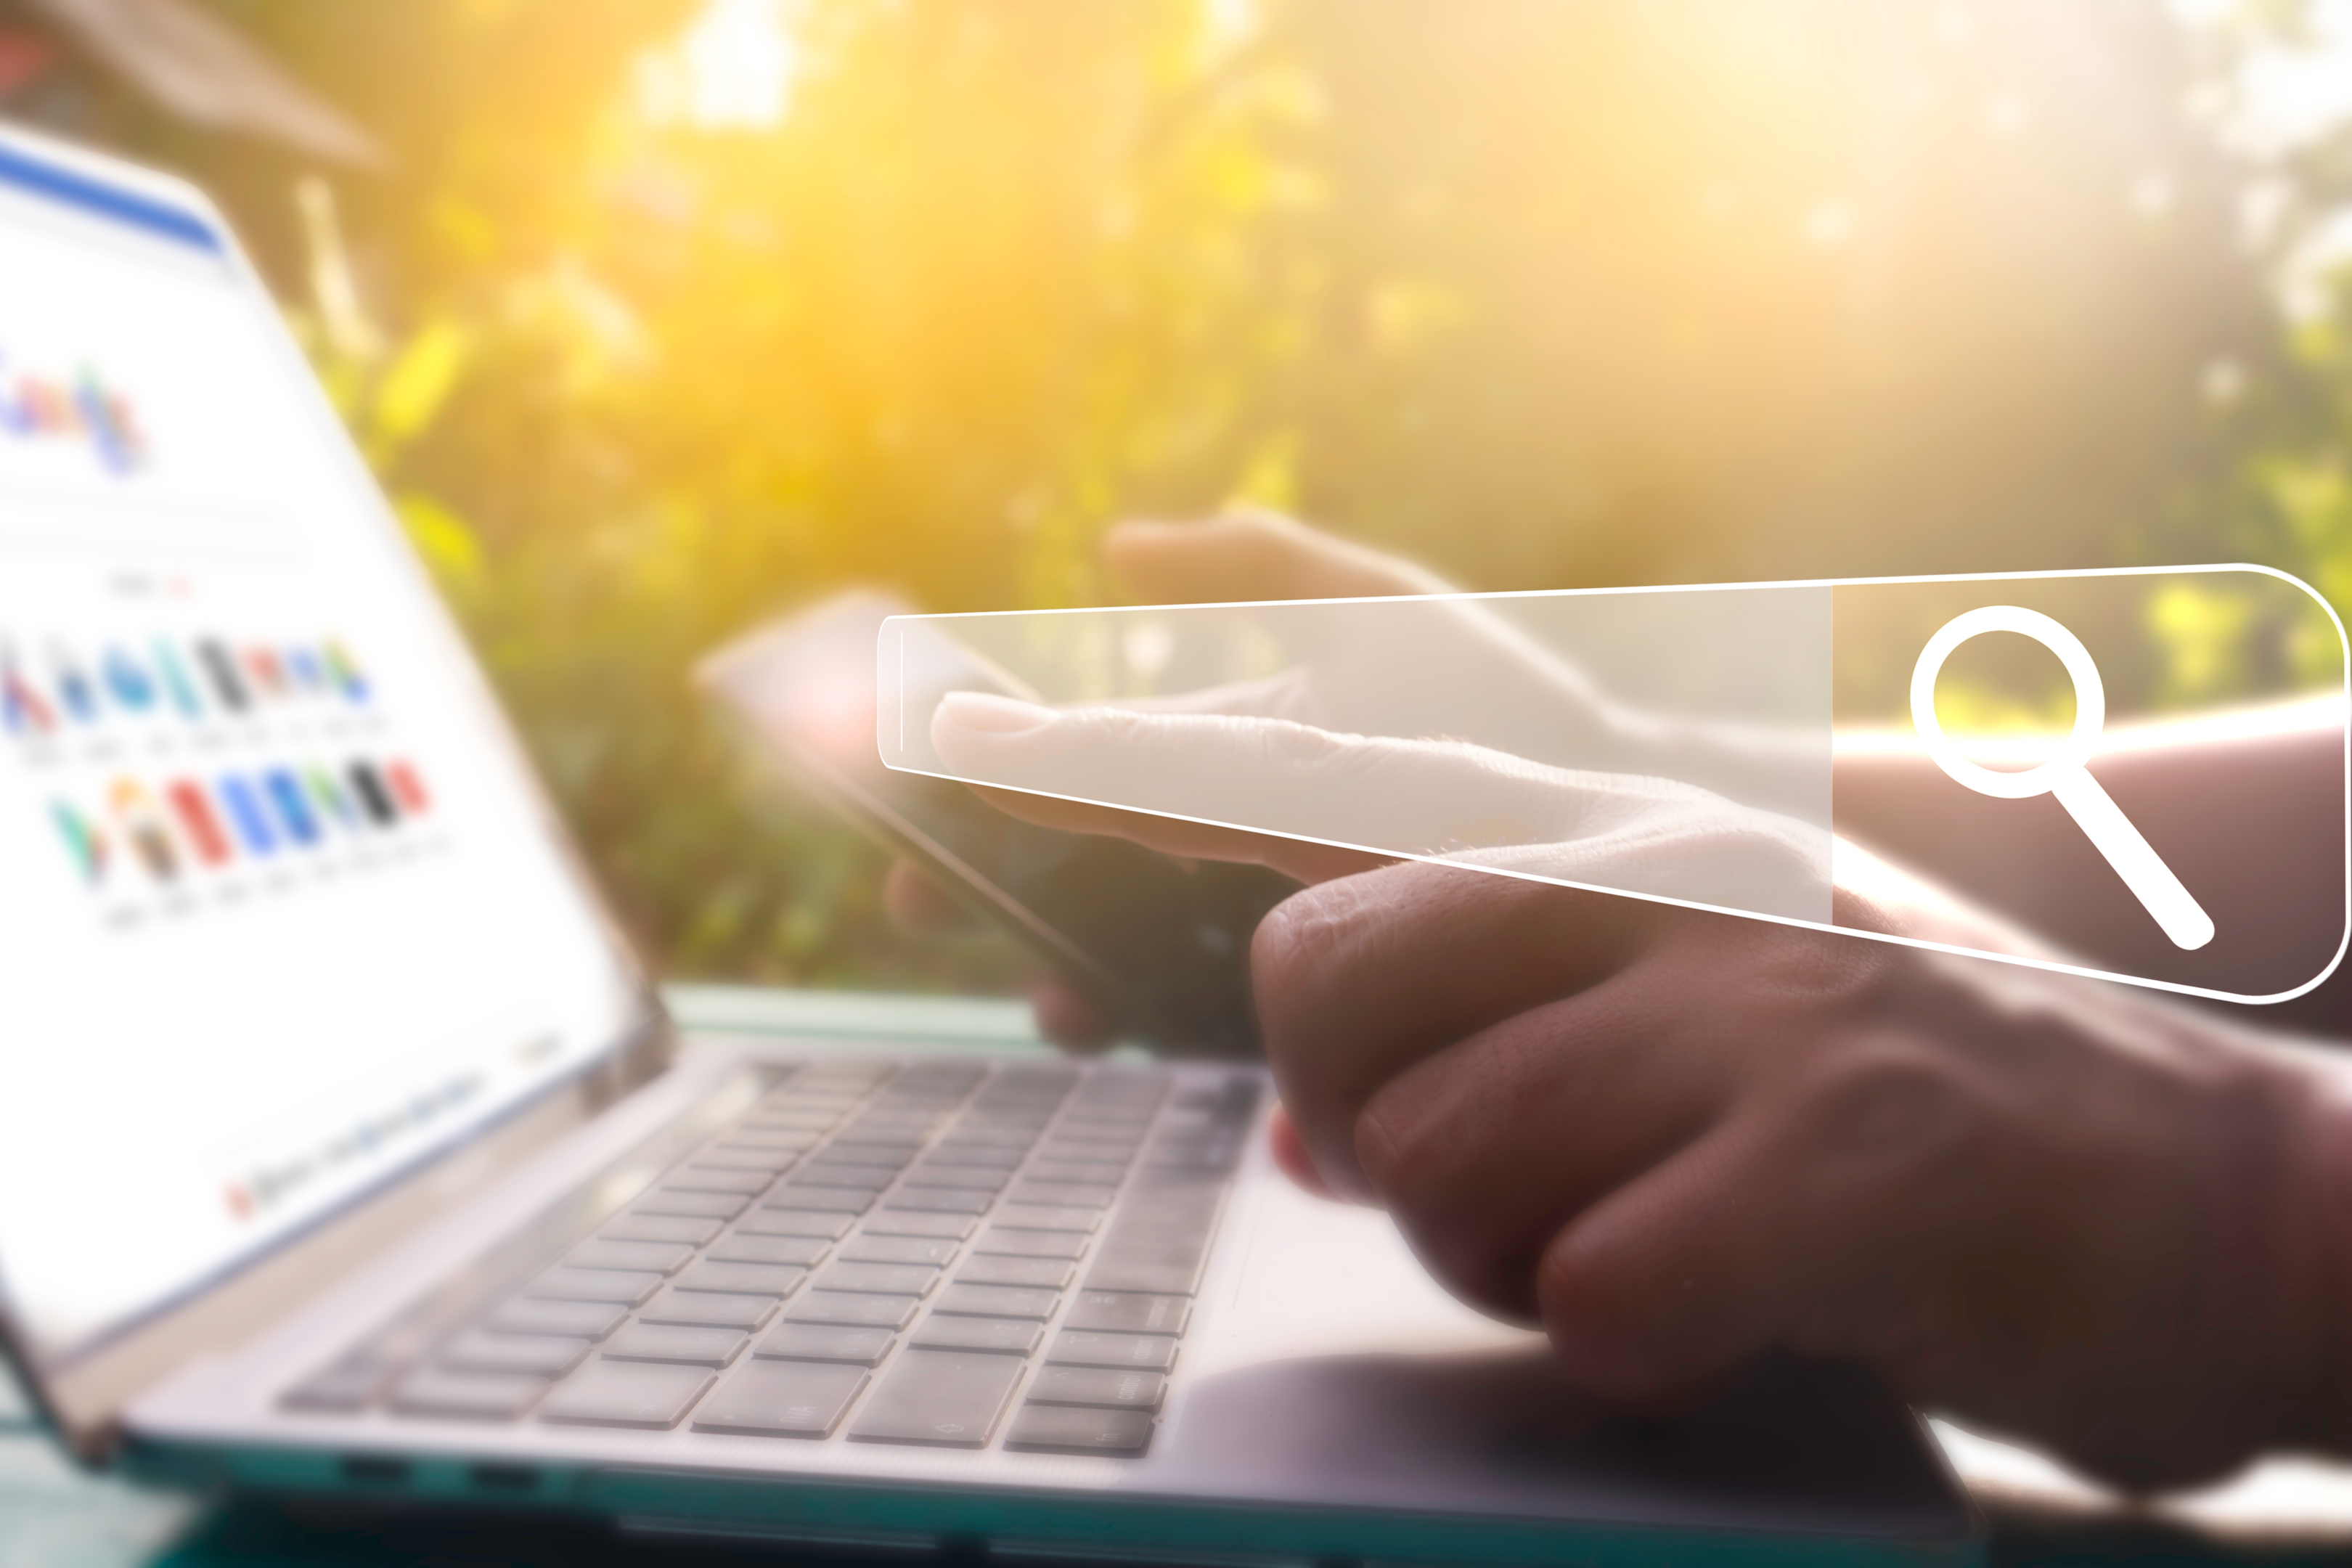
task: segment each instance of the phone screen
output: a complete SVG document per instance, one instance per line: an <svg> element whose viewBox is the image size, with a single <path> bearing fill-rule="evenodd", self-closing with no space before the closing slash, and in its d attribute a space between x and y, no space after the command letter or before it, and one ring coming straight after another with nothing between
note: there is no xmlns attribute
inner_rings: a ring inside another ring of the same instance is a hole
<svg viewBox="0 0 2352 1568"><path fill-rule="evenodd" d="M1178 860L1126 841L1039 827L1002 815L961 784L885 769L875 749L875 638L884 619L907 608L877 594L856 594L833 600L730 644L704 665L701 678L793 778L898 851L918 860L962 901L1005 926L1110 1016L1124 1033L1170 1055L1242 1057L1259 1053L1246 965L1249 942L1259 920L1296 885L1264 867ZM927 711L950 689L985 690L1018 697L1034 696L975 657L925 670L909 710Z"/></svg>

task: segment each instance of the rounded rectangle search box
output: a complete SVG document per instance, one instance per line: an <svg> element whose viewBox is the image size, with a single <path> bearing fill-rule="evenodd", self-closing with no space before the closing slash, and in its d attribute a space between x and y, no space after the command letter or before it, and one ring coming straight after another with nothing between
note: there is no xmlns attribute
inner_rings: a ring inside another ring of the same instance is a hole
<svg viewBox="0 0 2352 1568"><path fill-rule="evenodd" d="M876 745L889 768L1365 856L1413 858L2252 1004L2306 993L2340 963L2352 925L2346 636L2339 617L2307 584L2264 566L2215 566L891 617L877 641Z"/></svg>

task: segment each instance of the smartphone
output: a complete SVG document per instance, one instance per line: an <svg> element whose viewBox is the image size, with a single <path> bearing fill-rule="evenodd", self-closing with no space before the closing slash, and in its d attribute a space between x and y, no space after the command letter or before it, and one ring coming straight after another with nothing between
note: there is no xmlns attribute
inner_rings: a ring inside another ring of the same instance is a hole
<svg viewBox="0 0 2352 1568"><path fill-rule="evenodd" d="M962 904L1013 933L1112 1019L1120 1035L1169 1056L1248 1058L1261 1053L1246 966L1251 938L1261 918L1297 886L1265 867L1183 861L1120 839L1064 832L1019 822L992 808L962 784L884 768L875 744L876 640L884 619L911 610L879 593L855 592L824 602L757 630L708 658L696 679L786 777L894 850L921 864ZM922 672L923 690L908 692L908 711L927 712L950 689L983 690L1034 700L1036 696L981 658L951 652Z"/></svg>

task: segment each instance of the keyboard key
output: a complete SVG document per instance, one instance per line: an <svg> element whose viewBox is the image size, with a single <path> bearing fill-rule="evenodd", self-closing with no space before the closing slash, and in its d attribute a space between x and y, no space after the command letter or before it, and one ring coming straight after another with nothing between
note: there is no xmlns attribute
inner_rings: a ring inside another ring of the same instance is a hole
<svg viewBox="0 0 2352 1568"><path fill-rule="evenodd" d="M909 1349L885 1373L848 1432L851 1441L912 1443L973 1448L985 1446L1025 1364L1019 1358L1002 1355L955 1353Z"/></svg>
<svg viewBox="0 0 2352 1568"><path fill-rule="evenodd" d="M1093 1331L1181 1335L1186 1327L1192 1303L1183 1297L1107 1292L1088 1289L1078 1296L1064 1323L1066 1328Z"/></svg>
<svg viewBox="0 0 2352 1568"><path fill-rule="evenodd" d="M1083 1256L1088 1247L1088 1237L1079 1233L1012 1230L992 1226L973 1245L973 1253L1074 1260Z"/></svg>
<svg viewBox="0 0 2352 1568"><path fill-rule="evenodd" d="M352 1413L364 1409L373 1403L394 1370L378 1360L361 1355L328 1366L288 1390L278 1401L283 1408L324 1413Z"/></svg>
<svg viewBox="0 0 2352 1568"><path fill-rule="evenodd" d="M673 1285L676 1290L728 1292L778 1297L788 1295L807 1278L808 1269L789 1266L707 1261L695 1263L677 1276Z"/></svg>
<svg viewBox="0 0 2352 1568"><path fill-rule="evenodd" d="M650 1272L575 1268L557 1267L538 1277L526 1290L528 1295L541 1300L609 1302L632 1307L642 1303L660 1287L664 1276Z"/></svg>
<svg viewBox="0 0 2352 1568"><path fill-rule="evenodd" d="M520 1298L502 1303L487 1320L487 1327L499 1331L520 1334L539 1334L601 1340L624 1321L628 1309L617 1303L564 1300L541 1300Z"/></svg>
<svg viewBox="0 0 2352 1568"><path fill-rule="evenodd" d="M1028 1403L1158 1410L1164 1394L1167 1379L1158 1373L1046 1366L1030 1386Z"/></svg>
<svg viewBox="0 0 2352 1568"><path fill-rule="evenodd" d="M1116 1186L1107 1184L1025 1181L1015 1184L1007 1195L1008 1204L1047 1207L1061 1206L1100 1209L1108 1206L1116 1194Z"/></svg>
<svg viewBox="0 0 2352 1568"><path fill-rule="evenodd" d="M1130 1333L1110 1333L1065 1330L1057 1335L1046 1356L1049 1364L1164 1372L1173 1365L1179 1342L1174 1338Z"/></svg>
<svg viewBox="0 0 2352 1568"><path fill-rule="evenodd" d="M1196 1290L1207 1250L1206 1237L1189 1241L1178 1240L1152 1246L1130 1245L1116 1248L1107 1246L1088 1272L1084 1282L1089 1290L1188 1295Z"/></svg>
<svg viewBox="0 0 2352 1568"><path fill-rule="evenodd" d="M1120 1211L1085 1282L1089 1289L1190 1296L1197 1288L1213 1237L1222 1185L1193 1184L1164 1189L1147 1189L1131 1195Z"/></svg>
<svg viewBox="0 0 2352 1568"><path fill-rule="evenodd" d="M857 1140L878 1138L887 1141L898 1138L918 1139L927 1134L942 1118L941 1107L934 1102L898 1100L877 1100L845 1126L841 1134L844 1139Z"/></svg>
<svg viewBox="0 0 2352 1568"><path fill-rule="evenodd" d="M390 1408L403 1415L478 1420L516 1420L540 1399L549 1386L547 1378L523 1374L444 1371L429 1367L408 1373L393 1391Z"/></svg>
<svg viewBox="0 0 2352 1568"><path fill-rule="evenodd" d="M918 1310L915 1299L892 1295L814 1290L805 1293L786 1311L789 1321L901 1329Z"/></svg>
<svg viewBox="0 0 2352 1568"><path fill-rule="evenodd" d="M772 1149L715 1147L699 1151L690 1158L689 1164L708 1169L757 1171L773 1173L783 1171L800 1158L795 1152Z"/></svg>
<svg viewBox="0 0 2352 1568"><path fill-rule="evenodd" d="M855 1365L758 1360L732 1375L694 1420L693 1430L750 1436L822 1438L830 1435L870 1375Z"/></svg>
<svg viewBox="0 0 2352 1568"><path fill-rule="evenodd" d="M1007 1171L1020 1163L1026 1152L1025 1142L1003 1143L966 1142L960 1133L957 1139L936 1146L926 1154L925 1163L929 1166L982 1168Z"/></svg>
<svg viewBox="0 0 2352 1568"><path fill-rule="evenodd" d="M777 1325L757 1346L753 1354L762 1358L841 1363L868 1367L877 1364L892 1345L895 1334L889 1329L787 1322Z"/></svg>
<svg viewBox="0 0 2352 1568"><path fill-rule="evenodd" d="M608 1221L598 1233L603 1238L620 1241L672 1242L698 1247L709 1241L722 1228L720 1220L630 1214Z"/></svg>
<svg viewBox="0 0 2352 1568"><path fill-rule="evenodd" d="M850 1229L856 1217L852 1215L820 1211L761 1209L745 1217L734 1227L738 1236L789 1236L835 1240Z"/></svg>
<svg viewBox="0 0 2352 1568"><path fill-rule="evenodd" d="M1162 1091L1129 1098L1110 1098L1082 1094L1068 1103L1061 1119L1061 1124L1129 1124L1152 1121L1165 1097Z"/></svg>
<svg viewBox="0 0 2352 1568"><path fill-rule="evenodd" d="M810 1120L829 1123L838 1120L843 1113L841 1107L836 1104L797 1094L788 1089L774 1090L742 1118L745 1123L777 1118Z"/></svg>
<svg viewBox="0 0 2352 1568"><path fill-rule="evenodd" d="M844 1261L944 1266L960 1250L956 1242L943 1239L875 1236L864 1234L843 1245L839 1256Z"/></svg>
<svg viewBox="0 0 2352 1568"><path fill-rule="evenodd" d="M811 1164L794 1173L792 1179L794 1185L802 1187L845 1187L875 1193L888 1185L894 1173L882 1167L850 1164Z"/></svg>
<svg viewBox="0 0 2352 1568"><path fill-rule="evenodd" d="M1033 1125L1012 1126L966 1120L956 1124L940 1142L940 1150L992 1147L1009 1149L1024 1149L1037 1141L1038 1131Z"/></svg>
<svg viewBox="0 0 2352 1568"><path fill-rule="evenodd" d="M669 1363L719 1368L730 1364L749 1343L749 1336L740 1330L714 1327L656 1324L640 1321L624 1328L606 1342L603 1349L604 1363L617 1361Z"/></svg>
<svg viewBox="0 0 2352 1568"><path fill-rule="evenodd" d="M972 1284L953 1284L942 1292L935 1309L938 1313L1033 1320L1040 1321L1052 1317L1059 1303L1058 1291Z"/></svg>
<svg viewBox="0 0 2352 1568"><path fill-rule="evenodd" d="M562 1338L499 1334L476 1331L462 1334L436 1352L434 1362L441 1367L457 1371L517 1373L552 1379L560 1377L573 1369L587 1355L591 1342L583 1338Z"/></svg>
<svg viewBox="0 0 2352 1568"><path fill-rule="evenodd" d="M986 1212L996 1200L993 1192L975 1192L964 1189L921 1187L901 1187L892 1194L885 1204L889 1210L977 1215Z"/></svg>
<svg viewBox="0 0 2352 1568"><path fill-rule="evenodd" d="M1150 1440L1153 1425L1150 1416L1138 1410L1089 1408L1026 1403L1016 1415L1004 1444L1011 1450L1141 1454Z"/></svg>
<svg viewBox="0 0 2352 1568"><path fill-rule="evenodd" d="M885 1210L866 1222L861 1234L872 1237L907 1237L961 1240L971 1236L977 1226L977 1220L961 1215Z"/></svg>
<svg viewBox="0 0 2352 1568"><path fill-rule="evenodd" d="M738 1126L719 1135L711 1142L715 1147L757 1149L800 1152L814 1147L821 1138L816 1131L777 1127L753 1127L746 1124Z"/></svg>
<svg viewBox="0 0 2352 1568"><path fill-rule="evenodd" d="M998 1227L1047 1231L1091 1232L1100 1224L1100 1210L1091 1207L1025 1205L1007 1204L993 1217Z"/></svg>
<svg viewBox="0 0 2352 1568"><path fill-rule="evenodd" d="M815 1288L835 1290L918 1297L928 1295L941 1275L939 1268L920 1265L850 1261L839 1261L828 1267L815 1281Z"/></svg>
<svg viewBox="0 0 2352 1568"><path fill-rule="evenodd" d="M683 1244L621 1241L597 1239L580 1244L564 1260L572 1268L647 1271L664 1275L674 1273L693 1257L694 1247Z"/></svg>
<svg viewBox="0 0 2352 1568"><path fill-rule="evenodd" d="M1118 1096L1083 1094L1070 1103L1064 1118L1065 1121L1085 1121L1123 1123L1150 1121L1166 1097L1167 1085L1162 1083L1146 1091Z"/></svg>
<svg viewBox="0 0 2352 1568"><path fill-rule="evenodd" d="M910 1162L921 1150L928 1131L887 1131L851 1128L839 1132L825 1147L825 1157L845 1163L858 1162L897 1167Z"/></svg>
<svg viewBox="0 0 2352 1568"><path fill-rule="evenodd" d="M710 1261L792 1265L804 1267L816 1263L831 1250L831 1243L820 1237L761 1236L735 1234L711 1247L705 1255Z"/></svg>
<svg viewBox="0 0 2352 1568"><path fill-rule="evenodd" d="M764 1295L747 1295L681 1290L673 1288L639 1311L643 1322L686 1326L721 1327L749 1331L764 1327L781 1309L777 1300Z"/></svg>
<svg viewBox="0 0 2352 1568"><path fill-rule="evenodd" d="M540 1412L541 1420L551 1423L664 1430L674 1428L715 1381L715 1374L698 1366L599 1360L560 1386Z"/></svg>
<svg viewBox="0 0 2352 1568"><path fill-rule="evenodd" d="M739 1170L688 1166L666 1174L664 1185L670 1190L719 1192L751 1195L762 1191L775 1180L773 1173L763 1170Z"/></svg>
<svg viewBox="0 0 2352 1568"><path fill-rule="evenodd" d="M871 1206L875 1194L868 1189L817 1186L788 1183L770 1194L763 1205L770 1209L810 1210L857 1215Z"/></svg>
<svg viewBox="0 0 2352 1568"><path fill-rule="evenodd" d="M748 1206L749 1198L737 1194L670 1189L665 1186L637 1200L628 1212L633 1215L685 1216L730 1219Z"/></svg>
<svg viewBox="0 0 2352 1568"><path fill-rule="evenodd" d="M1056 1129L1039 1147L1040 1158L1051 1160L1093 1160L1126 1163L1143 1142L1140 1130L1067 1126Z"/></svg>
<svg viewBox="0 0 2352 1568"><path fill-rule="evenodd" d="M910 1170L906 1179L909 1185L954 1188L992 1192L1002 1188L1009 1178L1009 1173L1003 1169L973 1165L943 1165L925 1161Z"/></svg>
<svg viewBox="0 0 2352 1568"><path fill-rule="evenodd" d="M1025 1173L1032 1179L1044 1182L1065 1182L1116 1184L1124 1178L1126 1166L1116 1163L1041 1160L1032 1164Z"/></svg>
<svg viewBox="0 0 2352 1568"><path fill-rule="evenodd" d="M837 1142L827 1147L812 1163L820 1162L831 1165L865 1168L885 1173L896 1172L913 1159L919 1146L907 1143L882 1145Z"/></svg>
<svg viewBox="0 0 2352 1568"><path fill-rule="evenodd" d="M1011 1319L966 1317L934 1317L926 1320L910 1339L910 1345L919 1348L1027 1356L1035 1349L1045 1331L1039 1323Z"/></svg>
<svg viewBox="0 0 2352 1568"><path fill-rule="evenodd" d="M1073 1264L1060 1259L981 1256L969 1258L957 1271L956 1279L959 1283L1006 1286L1057 1290L1066 1288L1076 1275Z"/></svg>
<svg viewBox="0 0 2352 1568"><path fill-rule="evenodd" d="M1214 1139L1188 1139L1161 1142L1148 1150L1143 1160L1149 1168L1217 1174L1232 1170L1238 1162L1244 1143L1240 1136Z"/></svg>
<svg viewBox="0 0 2352 1568"><path fill-rule="evenodd" d="M755 1110L743 1118L740 1125L746 1129L778 1129L822 1134L839 1121L840 1112L812 1106Z"/></svg>

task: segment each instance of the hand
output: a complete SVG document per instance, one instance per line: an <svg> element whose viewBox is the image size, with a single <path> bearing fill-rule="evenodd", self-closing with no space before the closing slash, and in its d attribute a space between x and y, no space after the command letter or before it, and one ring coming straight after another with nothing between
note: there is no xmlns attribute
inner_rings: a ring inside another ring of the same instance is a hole
<svg viewBox="0 0 2352 1568"><path fill-rule="evenodd" d="M1069 829L1118 832L1174 854L1264 861L1313 884L1266 921L1252 952L1259 1010L1289 1120L1276 1133L1285 1163L1344 1195L1386 1205L1434 1274L1471 1302L1546 1326L1564 1360L1594 1391L1638 1404L1675 1399L1755 1352L1777 1346L1868 1362L1911 1399L2047 1442L2087 1469L2128 1486L2175 1485L2216 1475L2266 1446L2352 1447L2341 1220L2351 1175L2352 1092L2335 1065L2114 987L1832 935L1156 817L991 791L1014 815ZM1286 752L1276 721L1041 709L965 699L943 708L933 734L942 752L1017 771L1023 747L1083 769L1088 749L1212 759L1215 769L1350 767L1335 736ZM1837 922L1993 947L2024 942L1929 888L1840 847ZM1406 766L1446 767L1462 758L1410 754Z"/></svg>
<svg viewBox="0 0 2352 1568"><path fill-rule="evenodd" d="M2218 1475L2268 1446L2348 1447L2342 1209L2352 1108L2334 1064L2237 1035L2182 1008L2061 976L1417 864L1325 883L1289 900L1263 927L1254 954L1261 1014L1286 1105L1318 1170L1339 1190L1385 1204L1437 1277L1489 1310L1541 1321L1568 1365L1594 1390L1638 1403L1671 1399L1769 1346L1863 1360L1914 1401L2047 1442L2084 1468L2128 1487L2177 1485Z"/></svg>
<svg viewBox="0 0 2352 1568"><path fill-rule="evenodd" d="M1164 604L1440 594L1452 591L1449 584L1418 566L1263 511L1242 510L1192 524L1134 521L1115 526L1105 538L1104 558L1111 576L1139 603ZM1031 997L1041 1037L1069 1050L1097 1050L1111 1043L1112 1024L1090 1000L1057 979L1046 975L1032 985ZM903 929L934 936L968 929L971 919L913 863L902 860L892 866L884 885L885 906Z"/></svg>

